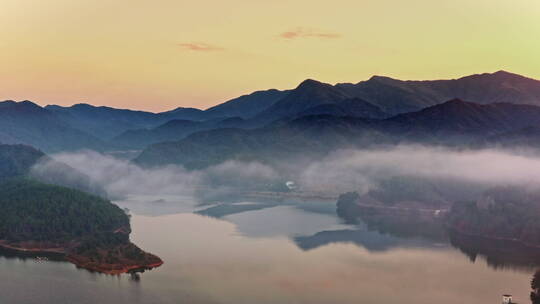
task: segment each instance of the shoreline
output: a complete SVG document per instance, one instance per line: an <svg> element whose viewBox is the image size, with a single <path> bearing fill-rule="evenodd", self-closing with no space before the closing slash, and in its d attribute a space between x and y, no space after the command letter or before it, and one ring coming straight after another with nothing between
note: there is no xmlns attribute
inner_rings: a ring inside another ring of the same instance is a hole
<svg viewBox="0 0 540 304"><path fill-rule="evenodd" d="M410 207L400 207L386 206L358 203L354 203L354 207L359 209L368 208L372 208L382 210L399 215L400 212L417 212L422 216L427 216L443 225L449 233L453 232L459 235L491 241L498 242L507 242L521 247L525 249L536 250L540 250L540 244L529 243L517 238L501 237L468 232L455 226L449 224L445 219L449 210L448 208L438 209Z"/></svg>
<svg viewBox="0 0 540 304"><path fill-rule="evenodd" d="M460 234L464 236L484 239L487 240L505 242L509 242L517 244L523 246L523 247L533 249L540 250L540 244L535 244L527 243L519 239L515 238L509 238L490 236L466 232L456 227L448 225L446 225L447 229L453 232Z"/></svg>
<svg viewBox="0 0 540 304"><path fill-rule="evenodd" d="M117 275L134 271L141 270L139 271L150 270L161 266L165 263L156 256L146 253L160 260L158 262L143 265L139 264L124 264L120 263L114 264L108 264L104 263L98 264L94 262L85 262L86 256L70 254L68 251L69 246L63 247L27 247L20 245L16 245L9 243L5 240L0 240L0 248L22 253L41 254L39 253L48 254L57 254L62 256L63 260L72 264L79 268L85 269L89 271L97 272L109 275Z"/></svg>
<svg viewBox="0 0 540 304"><path fill-rule="evenodd" d="M245 197L252 198L263 198L261 199L267 198L289 199L294 198L292 199L313 200L311 199L332 201L338 199L339 195L331 194L326 194L310 192L297 192L293 191L289 192L283 192L261 191L253 191L249 192L240 192L239 194Z"/></svg>
<svg viewBox="0 0 540 304"><path fill-rule="evenodd" d="M80 268L109 275L117 275L132 272L150 270L161 266L165 263L162 261L145 265L135 265L113 264L99 264L97 265L85 263L81 261L80 257L85 257L76 255L67 255L65 260Z"/></svg>
<svg viewBox="0 0 540 304"><path fill-rule="evenodd" d="M30 247L26 247L16 246L9 243L5 240L0 240L0 247L6 249L22 252L27 253L37 253L35 254L44 253L51 253L58 254L67 255L67 250L63 247L52 247L44 248Z"/></svg>

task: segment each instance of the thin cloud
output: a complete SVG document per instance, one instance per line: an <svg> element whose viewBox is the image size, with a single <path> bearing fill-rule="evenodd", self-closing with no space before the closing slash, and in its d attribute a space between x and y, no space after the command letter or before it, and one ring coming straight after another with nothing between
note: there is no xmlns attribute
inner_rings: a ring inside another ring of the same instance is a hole
<svg viewBox="0 0 540 304"><path fill-rule="evenodd" d="M303 38L311 38L330 39L334 39L341 38L340 34L336 33L321 31L313 29L305 28L297 28L297 29L284 32L279 35L281 38L289 40Z"/></svg>
<svg viewBox="0 0 540 304"><path fill-rule="evenodd" d="M217 46L205 43L197 43L193 42L191 43L179 43L178 45L184 50L202 52L222 51L225 49L224 48Z"/></svg>

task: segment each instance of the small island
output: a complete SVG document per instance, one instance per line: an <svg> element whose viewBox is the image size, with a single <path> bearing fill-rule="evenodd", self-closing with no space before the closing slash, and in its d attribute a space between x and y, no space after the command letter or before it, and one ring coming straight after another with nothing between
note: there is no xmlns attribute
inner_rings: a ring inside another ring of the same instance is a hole
<svg viewBox="0 0 540 304"><path fill-rule="evenodd" d="M122 209L105 199L73 189L47 184L25 178L15 178L0 183L0 210L0 247L23 252L46 253L54 253L63 255L65 259L79 267L93 271L109 274L117 274L160 267L164 262L158 257L145 252L129 241L129 235L131 231L129 217Z"/></svg>

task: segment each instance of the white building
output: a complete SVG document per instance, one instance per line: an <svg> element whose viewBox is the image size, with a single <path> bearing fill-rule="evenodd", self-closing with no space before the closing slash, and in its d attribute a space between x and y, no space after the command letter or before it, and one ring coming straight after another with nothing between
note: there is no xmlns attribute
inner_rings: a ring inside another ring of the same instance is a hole
<svg viewBox="0 0 540 304"><path fill-rule="evenodd" d="M288 189L291 190L295 190L297 189L297 185L292 181L287 181L285 184Z"/></svg>
<svg viewBox="0 0 540 304"><path fill-rule="evenodd" d="M502 303L505 304L510 304L514 303L512 301L512 295L506 294L502 296Z"/></svg>

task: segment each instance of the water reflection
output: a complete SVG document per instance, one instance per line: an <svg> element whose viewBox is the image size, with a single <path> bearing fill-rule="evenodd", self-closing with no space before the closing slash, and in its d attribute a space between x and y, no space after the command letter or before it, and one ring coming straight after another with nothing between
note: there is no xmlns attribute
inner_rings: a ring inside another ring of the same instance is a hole
<svg viewBox="0 0 540 304"><path fill-rule="evenodd" d="M213 198L220 199L216 205L214 201L192 201L188 204L183 204L187 197L166 197L148 202L148 198L138 197L118 203L122 206L136 207L135 213L155 216L185 212L193 212L203 215L221 219L234 223L239 234L245 236L254 238L285 237L289 238L302 250L311 250L332 244L349 243L373 252L380 252L400 248L436 248L452 246L460 251L473 263L480 257L485 260L488 266L494 269L509 269L531 273L540 266L540 249L535 250L512 242L493 241L488 239L468 237L449 232L441 222L432 218L420 217L416 213L402 214L381 213L369 208L354 218L344 218L338 213L341 220L337 220L334 201L312 201L288 199L273 200L265 199L246 201L245 197L231 195Z"/></svg>
<svg viewBox="0 0 540 304"><path fill-rule="evenodd" d="M527 247L517 242L497 240L479 237L468 236L449 229L445 226L443 218L432 216L424 216L415 211L396 212L383 208L359 207L353 218L343 215L338 210L337 214L345 221L357 223L360 227L364 225L380 234L376 239L382 238L383 234L397 239L388 238L389 242L393 241L398 246L411 246L420 247L430 243L425 241L430 240L451 245L467 256L472 263L476 262L478 257L484 259L488 266L496 270L506 269L531 273L540 266L540 248ZM334 233L325 233L324 238L326 243L352 241L363 246L369 243L365 233ZM424 240L423 242L404 241L410 238ZM321 240L321 235L315 235L312 241ZM305 242L311 239L300 239ZM352 240L346 240L347 236Z"/></svg>
<svg viewBox="0 0 540 304"><path fill-rule="evenodd" d="M201 296L205 295L219 303L407 303L499 303L501 294L509 292L515 295L515 299L527 299L530 274L510 271L496 272L480 261L473 264L461 253L448 246L438 246L436 242L413 238L404 240L413 242L381 251L373 251L347 243L333 243L307 251L302 250L294 240L303 224L310 225L314 231L306 235L317 234L316 229L321 227L307 223L316 219L331 220L329 215L310 214L303 211L281 206L273 208L242 213L219 220L188 214L173 215L159 218L135 217L136 226L144 230L135 230L136 241L143 243L151 250L159 253L166 261L165 267L143 274L144 288L156 289L163 293L168 293L164 279L168 278L176 282L177 293L189 293ZM278 223L282 227L279 234L260 231L254 235L245 230L248 222L258 226L264 226L278 215L290 212L289 220ZM176 231L158 238L152 237L161 231L160 226ZM198 233L178 230L187 227ZM367 231L374 239L378 232ZM167 297L173 297L178 294L171 292ZM244 224L237 226L237 219ZM387 235L384 239L394 237Z"/></svg>
<svg viewBox="0 0 540 304"><path fill-rule="evenodd" d="M248 212L244 212L225 216L223 219L234 224L238 234L246 237L255 238L282 238L293 239L298 236L313 234L323 230L331 230L346 229L352 227L349 225L344 225L336 216L323 213L307 212L293 206L276 206L276 207Z"/></svg>
<svg viewBox="0 0 540 304"><path fill-rule="evenodd" d="M485 259L488 265L493 268L499 270L510 270L523 271L529 273L533 273L536 269L540 267L540 248L533 248L525 246L515 242L487 239L479 237L468 236L454 232L449 231L451 245L458 249L464 254L474 263L478 257Z"/></svg>
<svg viewBox="0 0 540 304"><path fill-rule="evenodd" d="M0 292L3 303L183 303L201 304L296 303L302 304L351 303L375 304L382 303L448 304L461 303L500 303L500 294L510 293L521 303L528 303L530 277L533 273L528 268L499 266L520 264L521 260L507 259L514 254L507 252L495 255L477 242L466 242L441 232L441 227L415 223L407 219L395 222L381 217L365 218L355 225L344 224L336 215L334 203L280 202L274 206L267 202L245 201L232 207L223 206L224 201L207 207L193 201L180 207L183 198L153 198L148 206L143 205L144 198L133 198L120 204L132 210L133 241L164 259L165 263L162 267L145 273L111 277L76 270L74 266L66 263L32 264L0 252ZM200 215L192 213L198 210L210 210L214 214Z"/></svg>
<svg viewBox="0 0 540 304"><path fill-rule="evenodd" d="M197 211L195 212L198 214L204 215L216 218L221 218L226 216L240 213L269 208L273 207L278 206L278 204L268 203L240 203L228 204L223 203L214 205L205 209Z"/></svg>
<svg viewBox="0 0 540 304"><path fill-rule="evenodd" d="M331 244L338 243L350 243L367 250L371 252L379 252L399 248L438 248L448 246L444 243L436 242L420 238L401 238L388 234L384 234L374 231L370 231L364 228L360 228L353 230L340 230L322 231L310 236L301 236L293 238L295 242L302 250L310 250Z"/></svg>

